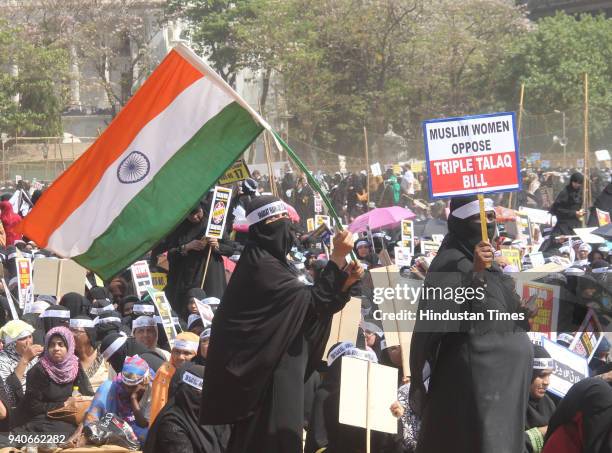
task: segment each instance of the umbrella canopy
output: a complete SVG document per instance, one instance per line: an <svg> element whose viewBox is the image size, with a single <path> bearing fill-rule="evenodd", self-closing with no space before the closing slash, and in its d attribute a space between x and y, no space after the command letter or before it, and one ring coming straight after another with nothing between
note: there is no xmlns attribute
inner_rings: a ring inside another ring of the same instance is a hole
<svg viewBox="0 0 612 453"><path fill-rule="evenodd" d="M366 231L367 229L374 230L384 228L392 228L398 226L402 220L406 219L410 220L415 218L416 216L411 210L396 206L381 208L377 208L359 216L349 225L348 230L354 233Z"/></svg>
<svg viewBox="0 0 612 453"><path fill-rule="evenodd" d="M239 217L241 218L236 217L233 226L233 230L239 232L248 232L249 227L244 216ZM296 211L294 207L285 202L285 205L287 209L289 216L293 223L299 223L300 218Z"/></svg>

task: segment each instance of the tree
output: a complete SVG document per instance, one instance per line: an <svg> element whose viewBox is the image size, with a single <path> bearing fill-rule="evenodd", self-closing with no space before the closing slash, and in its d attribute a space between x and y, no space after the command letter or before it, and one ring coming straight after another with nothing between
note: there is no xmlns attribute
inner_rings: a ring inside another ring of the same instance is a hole
<svg viewBox="0 0 612 453"><path fill-rule="evenodd" d="M28 41L26 32L23 28L13 27L0 18L0 67L8 68L14 66L18 71L16 75L9 72L0 72L0 131L13 136L27 135L44 136L56 136L62 134L61 115L66 103L67 75L67 56L65 50L51 45L36 45Z"/></svg>
<svg viewBox="0 0 612 453"><path fill-rule="evenodd" d="M549 113L556 109L562 111L573 110L580 113L584 101L583 88L584 72L589 74L589 85L591 128L594 144L609 145L612 137L608 135L606 144L605 135L612 125L612 26L612 20L601 16L582 15L578 17L560 13L554 16L541 19L530 33L523 35L514 41L510 53L500 66L499 76L507 87L513 87L514 93L518 93L518 85L525 83L526 101L526 109L534 113ZM509 99L511 90L499 93L501 98ZM581 118L570 118L576 125Z"/></svg>

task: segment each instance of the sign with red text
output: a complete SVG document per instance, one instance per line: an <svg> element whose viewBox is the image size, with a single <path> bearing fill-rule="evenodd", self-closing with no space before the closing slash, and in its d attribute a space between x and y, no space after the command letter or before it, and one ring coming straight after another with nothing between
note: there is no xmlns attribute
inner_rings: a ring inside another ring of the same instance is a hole
<svg viewBox="0 0 612 453"><path fill-rule="evenodd" d="M531 281L517 281L517 292L523 301L530 301L538 308L535 317L529 319L530 329L531 332L537 332L552 341L556 341L556 336L559 311L559 301L560 287Z"/></svg>
<svg viewBox="0 0 612 453"><path fill-rule="evenodd" d="M492 114L460 117L424 121L423 127L427 164L430 180L429 190L432 198L506 191L520 190L520 164L514 112Z"/></svg>

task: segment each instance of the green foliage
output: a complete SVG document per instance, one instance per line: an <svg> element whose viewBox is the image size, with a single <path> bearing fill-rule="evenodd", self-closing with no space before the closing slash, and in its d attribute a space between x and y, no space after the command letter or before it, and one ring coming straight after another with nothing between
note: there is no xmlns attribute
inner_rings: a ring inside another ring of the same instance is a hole
<svg viewBox="0 0 612 453"><path fill-rule="evenodd" d="M65 107L67 80L67 56L65 51L52 45L37 45L27 40L23 30L9 26L5 21L0 21L0 67L4 69L0 74L0 131L11 135L56 136L62 134L61 114ZM18 76L12 76L8 69L13 65L18 65ZM19 94L19 103L14 101Z"/></svg>

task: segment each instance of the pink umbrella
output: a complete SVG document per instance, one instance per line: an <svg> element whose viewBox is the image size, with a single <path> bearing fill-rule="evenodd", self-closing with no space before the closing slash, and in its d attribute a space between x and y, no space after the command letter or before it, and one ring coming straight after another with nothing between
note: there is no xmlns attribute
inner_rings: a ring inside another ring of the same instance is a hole
<svg viewBox="0 0 612 453"><path fill-rule="evenodd" d="M411 210L396 206L391 207L381 208L377 208L359 216L349 225L348 230L354 233L366 231L368 227L372 230L384 228L392 228L398 226L403 219L414 219L416 216Z"/></svg>
<svg viewBox="0 0 612 453"><path fill-rule="evenodd" d="M248 232L248 226L244 217L240 219L236 218L233 225L233 230L239 232ZM285 202L285 205L287 209L289 216L293 223L299 223L300 218L296 211L294 207Z"/></svg>

